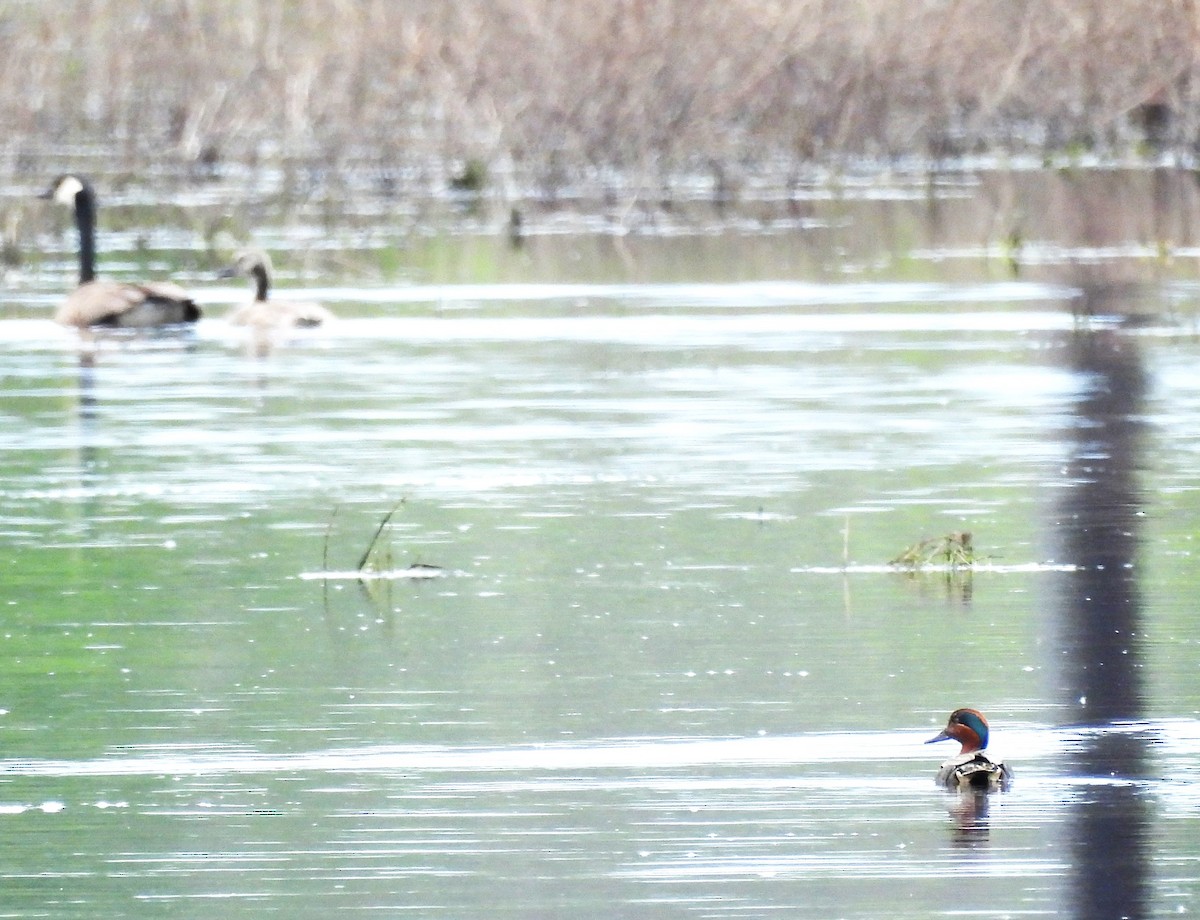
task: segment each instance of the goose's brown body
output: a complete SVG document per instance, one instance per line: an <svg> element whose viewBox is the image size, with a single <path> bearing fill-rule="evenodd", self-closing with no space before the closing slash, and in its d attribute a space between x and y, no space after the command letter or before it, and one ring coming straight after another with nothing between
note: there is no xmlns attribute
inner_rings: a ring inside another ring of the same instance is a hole
<svg viewBox="0 0 1200 920"><path fill-rule="evenodd" d="M143 328L195 322L200 316L200 311L185 290L173 283L163 282L138 284L109 281L92 281L81 285L71 292L55 313L55 321L65 325L84 327Z"/></svg>
<svg viewBox="0 0 1200 920"><path fill-rule="evenodd" d="M236 256L234 264L221 275L228 277L245 274L255 281L255 297L251 302L235 309L228 317L230 323L264 331L320 326L334 319L333 313L319 303L269 299L272 276L270 259L266 252L259 250L244 250Z"/></svg>
<svg viewBox="0 0 1200 920"><path fill-rule="evenodd" d="M79 235L80 247L80 283L56 311L55 320L61 324L83 328L96 327L140 329L195 322L202 312L185 290L172 282L127 283L95 279L95 234L96 202L95 193L86 179L73 175L61 176L43 196L72 208Z"/></svg>

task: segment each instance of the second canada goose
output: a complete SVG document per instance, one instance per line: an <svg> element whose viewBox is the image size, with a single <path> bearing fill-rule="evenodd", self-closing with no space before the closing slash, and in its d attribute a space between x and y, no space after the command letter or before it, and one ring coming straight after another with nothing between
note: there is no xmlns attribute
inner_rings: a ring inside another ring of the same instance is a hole
<svg viewBox="0 0 1200 920"><path fill-rule="evenodd" d="M229 323L263 329L278 329L319 326L333 319L334 315L325 307L317 303L268 299L272 276L272 266L268 253L257 249L246 249L238 253L232 266L220 273L223 278L244 275L251 277L255 283L255 297L253 301L234 310L229 316Z"/></svg>
<svg viewBox="0 0 1200 920"><path fill-rule="evenodd" d="M171 282L127 283L97 280L95 276L95 243L96 197L91 184L83 177L68 173L60 177L41 196L72 208L79 235L80 283L56 311L55 320L60 323L81 328L95 327L143 328L195 322L201 315L200 309L184 289Z"/></svg>

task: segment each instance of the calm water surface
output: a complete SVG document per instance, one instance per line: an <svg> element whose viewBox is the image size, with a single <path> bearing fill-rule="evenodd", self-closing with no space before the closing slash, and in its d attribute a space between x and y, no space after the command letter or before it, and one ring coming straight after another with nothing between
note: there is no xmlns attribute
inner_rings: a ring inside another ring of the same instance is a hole
<svg viewBox="0 0 1200 920"><path fill-rule="evenodd" d="M258 360L221 317L241 289L200 287L209 314L190 337L106 340L82 360L75 337L47 321L61 278L4 292L9 319L0 321L0 480L4 618L1 626L0 917L442 916L847 917L1178 916L1200 911L1200 692L1193 551L1199 517L1200 344L1177 313L1127 325L1112 308L1081 324L1070 283L979 277L968 281L715 279L713 284L618 282L308 287L343 318ZM961 704L989 713L994 751L1016 767L1015 788L984 802L940 793L931 780L948 747L922 745ZM919 539L967 529L985 563L974 572L894 572L886 563ZM372 560L381 578L352 577L383 516L397 509Z"/></svg>

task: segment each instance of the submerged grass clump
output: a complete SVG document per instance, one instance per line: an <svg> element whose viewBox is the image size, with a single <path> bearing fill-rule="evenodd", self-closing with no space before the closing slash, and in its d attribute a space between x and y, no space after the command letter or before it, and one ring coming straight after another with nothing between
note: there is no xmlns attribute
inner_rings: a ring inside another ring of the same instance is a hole
<svg viewBox="0 0 1200 920"><path fill-rule="evenodd" d="M393 568L393 560L392 549L390 541L380 544L380 540L395 514L405 503L405 499L401 499L391 510L386 513L379 523L371 540L358 562L356 570L361 573L388 571Z"/></svg>
<svg viewBox="0 0 1200 920"><path fill-rule="evenodd" d="M420 562L413 563L402 569L396 568L390 539L385 538L396 514L407 502L402 498L380 519L368 544L359 557L353 570L358 576L360 581L397 577L420 578L436 577L445 573L441 566ZM338 511L335 506L326 529L322 557L322 569L325 573L330 574L329 558L331 538Z"/></svg>
<svg viewBox="0 0 1200 920"><path fill-rule="evenodd" d="M915 570L934 566L954 569L973 566L979 560L972 545L972 534L968 532L953 532L940 537L924 539L909 547L889 562L890 565Z"/></svg>

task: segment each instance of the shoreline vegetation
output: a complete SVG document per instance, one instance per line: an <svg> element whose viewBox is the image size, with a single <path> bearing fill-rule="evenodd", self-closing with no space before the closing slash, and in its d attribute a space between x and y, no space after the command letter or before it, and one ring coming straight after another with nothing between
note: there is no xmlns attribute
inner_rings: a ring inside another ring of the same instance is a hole
<svg viewBox="0 0 1200 920"><path fill-rule="evenodd" d="M616 0L601 4L547 0L235 0L13 0L0 7L0 82L0 282L26 283L8 268L73 264L75 240L68 223L30 198L59 172L85 172L98 186L110 271L125 259L143 268L156 250L200 278L247 243L299 250L299 264L340 268L350 253L316 253L311 241L335 229L355 237L354 272L393 278L408 263L396 246L443 233L511 237L566 233L670 235L736 227L751 233L810 231L812 271L878 262L875 240L852 238L841 202L876 196L898 252L972 245L1003 274L1102 286L1192 271L1200 200L1200 0L911 0ZM885 204L900 199L928 201L928 212L910 226ZM1059 244L1086 248L1063 257Z"/></svg>
<svg viewBox="0 0 1200 920"><path fill-rule="evenodd" d="M687 197L698 189L715 199L736 200L742 187L764 181L785 189L831 171L838 174L902 167L933 170L976 158L1027 158L1050 165L1064 158L1161 159L1191 165L1200 143L1200 8L1194 0L912 0L616 0L603 4L549 0L181 0L153 5L136 0L24 0L0 9L6 53L0 64L1 182L21 185L90 158L119 180L177 182L270 172L280 192L396 196L465 193L549 201L583 187L600 196Z"/></svg>

